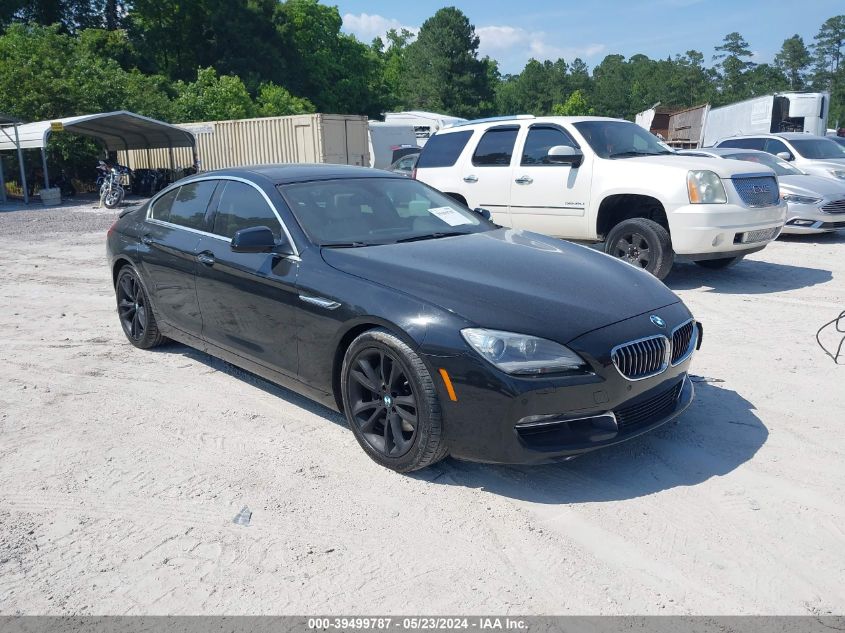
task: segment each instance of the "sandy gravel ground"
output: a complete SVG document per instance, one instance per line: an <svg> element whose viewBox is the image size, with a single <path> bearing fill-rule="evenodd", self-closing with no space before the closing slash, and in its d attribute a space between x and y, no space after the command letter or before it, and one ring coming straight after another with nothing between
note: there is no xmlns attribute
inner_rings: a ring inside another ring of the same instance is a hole
<svg viewBox="0 0 845 633"><path fill-rule="evenodd" d="M845 370L826 358L814 341L815 329L845 308L845 236L782 240L724 273L682 265L666 280L706 325L705 346L694 362L699 397L680 422L624 445L562 464L530 468L475 465L451 460L411 477L394 474L367 460L339 415L222 362L174 343L152 353L135 350L123 339L103 255L105 232L114 215L86 208L0 212L0 613L103 614L463 613L564 614L816 614L845 613ZM248 527L232 522L244 505L253 512Z"/></svg>

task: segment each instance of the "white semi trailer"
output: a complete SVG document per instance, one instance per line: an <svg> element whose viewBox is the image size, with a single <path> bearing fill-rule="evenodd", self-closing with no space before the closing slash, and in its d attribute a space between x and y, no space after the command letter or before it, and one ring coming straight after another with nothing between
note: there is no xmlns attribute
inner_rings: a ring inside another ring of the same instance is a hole
<svg viewBox="0 0 845 633"><path fill-rule="evenodd" d="M707 148L724 138L739 135L784 132L801 132L822 136L826 135L830 96L828 92L811 93L785 92L750 99L710 110L706 117L702 145Z"/></svg>

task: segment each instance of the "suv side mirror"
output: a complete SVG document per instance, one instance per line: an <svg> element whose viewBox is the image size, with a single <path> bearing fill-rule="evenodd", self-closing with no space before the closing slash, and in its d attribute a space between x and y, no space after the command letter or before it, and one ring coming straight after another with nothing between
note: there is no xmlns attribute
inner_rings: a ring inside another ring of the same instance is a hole
<svg viewBox="0 0 845 633"><path fill-rule="evenodd" d="M491 218L491 213L488 209L482 208L476 208L472 210L475 212L486 220L490 220Z"/></svg>
<svg viewBox="0 0 845 633"><path fill-rule="evenodd" d="M234 252L247 253L258 253L276 251L286 242L281 243L277 241L271 229L265 226L257 226L236 231L231 241L231 248Z"/></svg>
<svg viewBox="0 0 845 633"><path fill-rule="evenodd" d="M786 151L781 151L783 152L778 152L776 155L777 157L787 161L792 161L794 158L792 154L790 152Z"/></svg>
<svg viewBox="0 0 845 633"><path fill-rule="evenodd" d="M568 164L574 167L580 166L583 161L584 156L581 150L567 145L552 146L548 151L547 156L549 163L556 164Z"/></svg>

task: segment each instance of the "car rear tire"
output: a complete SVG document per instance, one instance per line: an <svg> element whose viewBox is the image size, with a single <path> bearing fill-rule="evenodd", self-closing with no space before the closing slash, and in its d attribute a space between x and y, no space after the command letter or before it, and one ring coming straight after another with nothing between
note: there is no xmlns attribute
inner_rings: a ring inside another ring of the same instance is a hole
<svg viewBox="0 0 845 633"><path fill-rule="evenodd" d="M374 329L359 335L351 344L345 353L341 373L342 398L346 417L352 431L364 451L377 463L398 472L409 472L427 467L443 459L448 454L443 439L443 427L440 401L429 371L418 355L398 337L383 329Z"/></svg>
<svg viewBox="0 0 845 633"><path fill-rule="evenodd" d="M641 218L633 218L622 222L613 227L607 236L605 243L605 252L626 262L645 270L661 280L667 276L671 269L674 262L674 254L669 233L663 226L652 220Z"/></svg>
<svg viewBox="0 0 845 633"><path fill-rule="evenodd" d="M717 259L701 260L695 261L695 264L708 269L724 269L735 265L744 258L741 256L736 256L738 257L721 258Z"/></svg>
<svg viewBox="0 0 845 633"><path fill-rule="evenodd" d="M124 333L131 344L141 349L148 349L158 346L166 340L158 329L153 310L146 292L140 280L138 275L132 267L127 265L120 270L115 287L116 295L118 316Z"/></svg>

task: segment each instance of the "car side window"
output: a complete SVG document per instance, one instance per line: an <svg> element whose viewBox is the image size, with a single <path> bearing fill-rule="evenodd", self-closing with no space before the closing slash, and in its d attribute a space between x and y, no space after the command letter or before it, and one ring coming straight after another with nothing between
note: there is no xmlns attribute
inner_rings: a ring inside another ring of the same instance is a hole
<svg viewBox="0 0 845 633"><path fill-rule="evenodd" d="M530 127L524 146L521 162L521 166L549 165L562 166L548 161L548 151L552 146L565 145L575 147L575 142L568 134L559 128L551 127Z"/></svg>
<svg viewBox="0 0 845 633"><path fill-rule="evenodd" d="M211 198L217 185L217 181L211 180L205 180L188 183L180 187L177 195L172 204L168 221L173 224L194 229L202 229L205 216Z"/></svg>
<svg viewBox="0 0 845 633"><path fill-rule="evenodd" d="M486 131L479 142L472 157L472 164L476 166L509 166L511 161L515 143L519 129L518 127L492 128Z"/></svg>
<svg viewBox="0 0 845 633"><path fill-rule="evenodd" d="M792 154L792 153L786 145L786 144L779 140L775 139L768 139L765 147L765 151L771 154L777 154L781 152L786 152Z"/></svg>
<svg viewBox="0 0 845 633"><path fill-rule="evenodd" d="M177 187L163 195L152 205L151 214L152 219L168 222L170 218L171 208L180 188Z"/></svg>
<svg viewBox="0 0 845 633"><path fill-rule="evenodd" d="M420 154L418 162L418 168L434 168L454 166L472 135L472 131L464 131L436 134L428 139Z"/></svg>
<svg viewBox="0 0 845 633"><path fill-rule="evenodd" d="M230 240L238 230L260 226L265 226L271 229L278 240L281 235L281 226L275 214L259 191L247 184L237 181L226 181L225 187L219 200L216 213L214 217L213 232Z"/></svg>

